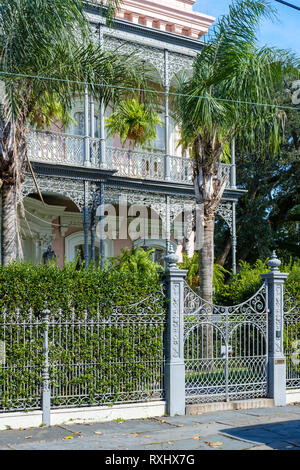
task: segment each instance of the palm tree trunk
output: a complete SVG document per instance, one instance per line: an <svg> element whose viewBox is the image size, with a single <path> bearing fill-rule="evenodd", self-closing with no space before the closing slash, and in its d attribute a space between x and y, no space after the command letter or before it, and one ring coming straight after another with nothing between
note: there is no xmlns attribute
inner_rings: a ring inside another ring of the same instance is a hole
<svg viewBox="0 0 300 470"><path fill-rule="evenodd" d="M215 217L213 213L208 217L204 216L203 235L203 241L202 246L199 251L199 274L200 294L203 299L212 304L213 298L213 277L214 255L214 235Z"/></svg>
<svg viewBox="0 0 300 470"><path fill-rule="evenodd" d="M213 277L214 255L214 235L215 217L213 213L208 217L204 216L203 237L203 241L201 249L199 251L199 272L200 296L212 305L213 299ZM213 357L213 327L211 323L212 319L211 314L212 316L213 311L211 311L210 306L206 305L207 317L207 324L203 331L204 353L208 359Z"/></svg>
<svg viewBox="0 0 300 470"><path fill-rule="evenodd" d="M2 186L2 201L1 224L1 257L3 265L8 265L12 261L16 260L17 256L17 206L15 185L4 182Z"/></svg>

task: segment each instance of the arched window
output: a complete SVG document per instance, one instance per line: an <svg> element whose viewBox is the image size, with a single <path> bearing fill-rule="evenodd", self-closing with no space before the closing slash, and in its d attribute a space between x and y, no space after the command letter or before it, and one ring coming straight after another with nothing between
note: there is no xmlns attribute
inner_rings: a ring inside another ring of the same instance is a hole
<svg viewBox="0 0 300 470"><path fill-rule="evenodd" d="M81 100L76 100L73 106L72 115L76 123L72 122L66 130L66 133L77 136L84 136L84 104ZM100 138L100 113L99 104L95 103L94 108L95 109L94 116L94 122L95 138ZM107 146L112 146L114 140L110 137L107 137L107 130L105 126L105 137ZM109 104L105 109L104 118L109 116L112 112L112 108ZM89 115L89 135L91 135L91 131L90 112Z"/></svg>
<svg viewBox="0 0 300 470"><path fill-rule="evenodd" d="M80 231L72 234L65 238L65 254L67 262L71 262L76 260L78 255L81 262L84 260L84 231ZM104 254L105 258L112 257L113 255L113 240L106 239L104 242ZM100 250L99 245L99 241L96 241L95 248L95 260L98 265ZM91 241L89 236L89 254L91 257Z"/></svg>

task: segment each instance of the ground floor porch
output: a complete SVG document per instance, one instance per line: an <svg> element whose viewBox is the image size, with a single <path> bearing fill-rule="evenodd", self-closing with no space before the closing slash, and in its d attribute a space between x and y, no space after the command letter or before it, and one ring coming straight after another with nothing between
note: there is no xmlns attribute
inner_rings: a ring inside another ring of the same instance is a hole
<svg viewBox="0 0 300 470"><path fill-rule="evenodd" d="M196 204L192 186L161 185L115 178L111 172L102 175L96 172L79 172L68 170L67 174L55 172L50 168L35 170L35 178L28 174L22 189L22 197L19 201L19 229L22 242L21 258L34 264L45 263L54 258L61 267L66 262L75 261L88 264L93 259L99 267L109 258L120 254L122 249L140 246L147 250L152 249L153 260L162 265L166 254L172 249L182 262L184 253L190 258L199 247L201 236L198 223L201 218L201 205ZM236 264L236 245L235 212L239 195L231 191L225 196L216 213L229 228L232 238L232 263L234 271Z"/></svg>

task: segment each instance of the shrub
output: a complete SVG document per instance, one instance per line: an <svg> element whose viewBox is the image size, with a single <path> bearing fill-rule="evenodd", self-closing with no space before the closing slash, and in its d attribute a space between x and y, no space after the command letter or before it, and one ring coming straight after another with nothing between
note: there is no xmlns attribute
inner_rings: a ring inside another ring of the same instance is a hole
<svg viewBox="0 0 300 470"><path fill-rule="evenodd" d="M76 263L67 263L62 270L54 264L39 266L16 262L6 267L0 266L0 343L5 347L5 360L0 358L0 410L39 408L42 383L43 351L42 336L45 325L37 319L46 302L50 310L49 337L50 382L53 406L73 406L134 401L160 397L158 389L163 358L164 297L161 293L161 283L156 268L148 264L149 269L130 270L130 262L116 269L108 265L101 271L92 266L88 269L76 269Z"/></svg>
<svg viewBox="0 0 300 470"><path fill-rule="evenodd" d="M199 261L198 252L195 252L193 258L188 258L186 254L183 254L183 262L178 263L178 267L188 271L186 280L192 289L196 290L199 285ZM223 288L226 276L231 273L218 264L214 264L213 283L213 287L216 294L221 288Z"/></svg>
<svg viewBox="0 0 300 470"><path fill-rule="evenodd" d="M107 270L112 268L116 271L120 273L130 273L143 278L146 283L146 279L152 280L159 279L159 273L162 269L161 266L153 262L152 257L153 249L146 251L140 247L136 246L131 249L126 248L122 249L120 255L114 257L109 259L107 265Z"/></svg>
<svg viewBox="0 0 300 470"><path fill-rule="evenodd" d="M88 308L90 312L101 305L103 310L114 305L129 305L149 296L153 292L162 288L157 271L148 261L149 270L114 269L113 265L108 266L102 271L93 267L76 269L76 263L68 263L61 269L54 263L44 266L15 262L6 267L0 265L0 309L4 307L12 311L18 308L25 310L31 307L34 313L38 313L44 308L46 301L49 308L54 311L59 309L68 310L74 308L78 313Z"/></svg>
<svg viewBox="0 0 300 470"><path fill-rule="evenodd" d="M138 144L145 148L148 146L152 147L153 140L157 138L156 125L162 126L163 124L157 112L152 109L147 107L144 103L140 103L136 97L127 101L121 101L117 108L106 120L106 127L108 131L108 135L112 136L117 133L120 137L123 145L129 140L133 141L135 145Z"/></svg>
<svg viewBox="0 0 300 470"><path fill-rule="evenodd" d="M225 283L217 290L215 297L215 302L220 305L235 305L247 300L255 294L262 284L261 274L267 273L270 269L267 264L267 261L257 260L253 266L246 262L241 262L240 265L241 269L237 274L233 276L227 284ZM290 274L285 285L288 291L299 299L300 285L300 261L296 260L297 261L290 260L290 262L286 264L282 264L279 268L281 272L286 272Z"/></svg>
<svg viewBox="0 0 300 470"><path fill-rule="evenodd" d="M214 293L214 303L220 305L236 305L245 301L252 297L262 285L262 280L260 275L268 272L269 268L267 264L268 260L264 261L258 259L252 267L249 263L243 261L239 263L240 269L236 275L231 275L231 273L215 263L214 268L214 277L213 281ZM300 284L300 261L291 259L290 261L280 266L280 271L290 273L286 283L286 289L295 297L299 300ZM198 264L198 253L195 253L193 258L188 258L185 254L183 263L178 263L179 268L188 270L187 281L192 288L196 291L199 285Z"/></svg>

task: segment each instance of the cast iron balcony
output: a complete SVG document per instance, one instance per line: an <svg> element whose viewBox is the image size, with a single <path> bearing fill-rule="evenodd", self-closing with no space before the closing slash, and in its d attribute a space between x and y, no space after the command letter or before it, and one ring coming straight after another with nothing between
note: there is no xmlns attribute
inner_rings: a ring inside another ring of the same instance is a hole
<svg viewBox="0 0 300 470"><path fill-rule="evenodd" d="M85 141L83 136L78 136L49 131L30 131L28 138L28 156L31 161L46 162L55 164L68 165L75 167L85 167L84 154ZM106 164L108 169L117 169L116 175L124 177L158 181L165 181L165 156L163 152L157 151L150 152L146 151L139 151L106 146ZM193 160L189 158L174 156L169 156L170 174L170 182L192 185L193 181ZM91 168L100 168L100 139L93 138L89 138L90 148L90 163ZM228 174L227 184L227 188L231 188L231 179L230 177L231 165L227 164L221 164L221 175Z"/></svg>

